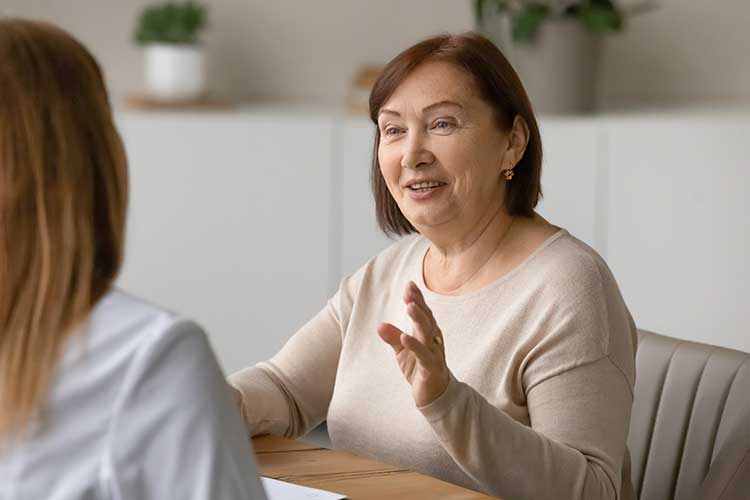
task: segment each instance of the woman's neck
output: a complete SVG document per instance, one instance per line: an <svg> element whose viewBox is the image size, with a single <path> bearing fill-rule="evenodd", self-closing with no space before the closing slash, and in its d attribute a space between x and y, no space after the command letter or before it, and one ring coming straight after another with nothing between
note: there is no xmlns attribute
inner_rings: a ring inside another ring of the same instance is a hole
<svg viewBox="0 0 750 500"><path fill-rule="evenodd" d="M437 234L425 235L431 242L424 263L423 273L426 286L435 292L447 294L457 294L467 290L483 273L502 252L504 246L513 227L514 218L508 214L502 206L490 213L466 232L458 236Z"/></svg>

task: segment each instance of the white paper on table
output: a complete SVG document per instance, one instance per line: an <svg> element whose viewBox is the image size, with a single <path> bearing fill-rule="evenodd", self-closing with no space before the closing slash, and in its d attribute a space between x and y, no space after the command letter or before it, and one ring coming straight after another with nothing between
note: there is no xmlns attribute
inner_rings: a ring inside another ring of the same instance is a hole
<svg viewBox="0 0 750 500"><path fill-rule="evenodd" d="M348 497L344 495L285 482L265 477L261 477L261 482L266 494L268 500L344 500Z"/></svg>

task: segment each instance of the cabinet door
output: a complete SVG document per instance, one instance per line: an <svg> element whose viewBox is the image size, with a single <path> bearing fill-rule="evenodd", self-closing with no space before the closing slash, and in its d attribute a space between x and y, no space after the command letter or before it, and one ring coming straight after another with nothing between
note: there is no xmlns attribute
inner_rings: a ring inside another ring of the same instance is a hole
<svg viewBox="0 0 750 500"><path fill-rule="evenodd" d="M600 160L604 139L602 130L596 121L571 118L541 118L540 123L543 151L542 188L544 196L536 210L551 223L566 229L573 235L604 254L603 235L604 214L601 207L603 202L601 187L606 171Z"/></svg>
<svg viewBox="0 0 750 500"><path fill-rule="evenodd" d="M200 115L164 114L150 115L125 113L119 120L130 162L131 190L125 266L119 280L120 286L199 321L207 330L224 367L228 372L272 356L302 324L324 306L327 296L329 250L330 176L333 118L321 115L286 115L269 111Z"/></svg>
<svg viewBox="0 0 750 500"><path fill-rule="evenodd" d="M750 268L746 263L750 246L750 228L748 192L750 187L750 166L747 159L750 136L750 121L746 119L689 117L681 119L622 120L608 124L609 204L607 243L609 261L639 327L682 338L750 351L750 303Z"/></svg>

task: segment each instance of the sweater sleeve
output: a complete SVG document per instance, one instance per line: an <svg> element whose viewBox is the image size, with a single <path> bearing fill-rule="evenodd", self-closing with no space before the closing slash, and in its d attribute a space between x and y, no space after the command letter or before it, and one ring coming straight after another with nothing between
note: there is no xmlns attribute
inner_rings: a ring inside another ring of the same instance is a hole
<svg viewBox="0 0 750 500"><path fill-rule="evenodd" d="M535 386L527 395L531 427L523 425L492 405L471 387L452 379L447 390L437 399L420 410L447 451L462 470L489 493L504 498L548 500L563 498L574 500L619 499L621 469L624 456L632 396L627 380L609 358L604 358L556 375Z"/></svg>
<svg viewBox="0 0 750 500"><path fill-rule="evenodd" d="M353 297L357 291L357 280L356 275L343 279L338 291L321 311L292 336L286 344L272 359L236 372L229 377L229 382L243 394L243 415L246 425L253 436L268 433L290 437L298 437L325 420L332 396L343 338L352 309Z"/></svg>

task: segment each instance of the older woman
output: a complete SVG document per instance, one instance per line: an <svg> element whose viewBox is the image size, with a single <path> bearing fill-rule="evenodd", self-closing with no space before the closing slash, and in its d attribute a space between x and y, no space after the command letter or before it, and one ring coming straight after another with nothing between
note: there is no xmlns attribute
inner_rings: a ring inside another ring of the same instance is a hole
<svg viewBox="0 0 750 500"><path fill-rule="evenodd" d="M401 465L504 498L553 499L633 499L626 443L634 380L635 327L612 274L594 250L533 212L540 195L541 141L533 112L517 75L499 51L480 35L432 37L404 51L387 65L370 95L370 115L376 126L372 179L380 227L391 234L419 233L394 244L346 279L324 309L300 330L273 359L238 372L229 379L247 404L243 411L251 432L299 436L326 418L333 446Z"/></svg>

